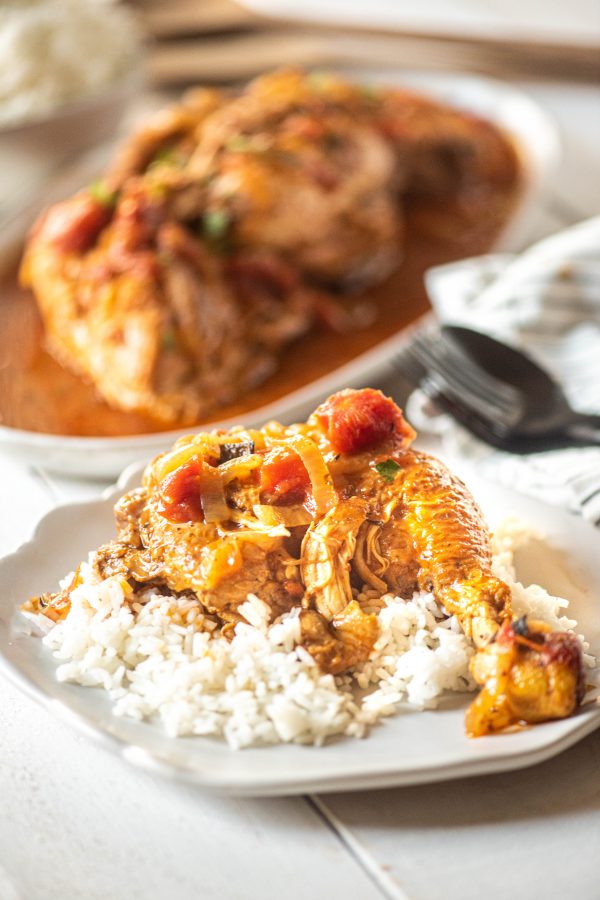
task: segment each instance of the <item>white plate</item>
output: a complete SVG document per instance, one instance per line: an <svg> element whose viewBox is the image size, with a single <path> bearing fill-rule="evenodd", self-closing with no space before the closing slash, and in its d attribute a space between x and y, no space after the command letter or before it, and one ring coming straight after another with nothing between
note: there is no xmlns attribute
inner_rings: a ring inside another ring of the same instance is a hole
<svg viewBox="0 0 600 900"><path fill-rule="evenodd" d="M513 135L522 152L526 175L526 186L519 205L495 249L519 249L527 238L540 196L559 160L559 141L556 128L539 106L519 90L491 79L445 73L394 71L362 73L360 78L391 84L407 85L443 101L479 114L496 123ZM114 438L66 437L26 431L0 426L0 449L22 460L74 476L114 477L127 465L138 459L154 455L172 444L176 437L191 430L176 431ZM406 341L406 331L402 331L339 369L267 406L244 414L244 421L249 427L273 417L288 423L301 417L332 391L348 386L360 386L385 374L389 359ZM14 259L15 250L31 221L32 211L26 211L5 227L0 237L0 268ZM72 189L89 180L90 174L76 176L78 182ZM214 422L210 427L228 427L234 421ZM63 192L68 193L68 188L63 184Z"/></svg>
<svg viewBox="0 0 600 900"><path fill-rule="evenodd" d="M243 0L243 5L261 15L289 20L395 31L405 34L442 37L465 40L509 41L524 44L536 42L576 47L597 47L600 43L600 22L596 0L574 0L566 5L563 0L538 0L538 2L508 3L504 0L488 0L484 3L465 0L429 0L418 5L411 0L372 0L368 4L361 0L305 0L301 3L296 0Z"/></svg>
<svg viewBox="0 0 600 900"><path fill-rule="evenodd" d="M76 726L131 763L223 793L243 795L268 795L347 790L422 783L520 768L554 756L600 726L600 708L593 702L572 718L508 734L469 740L463 733L463 711L469 697L451 697L441 710L426 712L406 710L373 729L367 740L341 738L321 748L287 745L232 751L220 740L205 738L168 738L158 725L113 716L107 694L99 689L59 683L55 678L56 663L38 637L28 636L26 620L16 609L29 596L55 588L57 581L94 547L113 536L112 504L121 490L136 483L140 472L131 474L103 500L59 507L42 519L32 541L0 563L0 670L52 712ZM471 478L467 479L492 524L509 514L517 514L548 536L549 546L532 548L517 559L522 579L541 583L548 589L572 599L572 611L596 654L600 649L600 574L598 570L598 533L591 525L568 514Z"/></svg>

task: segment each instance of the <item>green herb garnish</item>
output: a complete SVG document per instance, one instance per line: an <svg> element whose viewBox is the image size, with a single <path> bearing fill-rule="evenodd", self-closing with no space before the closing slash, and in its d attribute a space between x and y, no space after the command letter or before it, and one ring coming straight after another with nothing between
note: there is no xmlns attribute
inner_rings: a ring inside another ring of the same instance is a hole
<svg viewBox="0 0 600 900"><path fill-rule="evenodd" d="M218 240L222 238L226 235L231 223L231 216L227 211L220 209L215 210L207 210L204 214L202 220L204 233L209 238Z"/></svg>
<svg viewBox="0 0 600 900"><path fill-rule="evenodd" d="M158 150L147 167L147 172L152 172L153 170L167 166L172 167L181 167L183 163L183 160L180 154L176 153L175 148L171 147L164 147Z"/></svg>
<svg viewBox="0 0 600 900"><path fill-rule="evenodd" d="M175 333L173 329L168 329L163 333L161 341L161 345L162 349L167 350L171 350L175 348L176 344L176 337Z"/></svg>
<svg viewBox="0 0 600 900"><path fill-rule="evenodd" d="M366 84L362 84L357 86L358 92L364 100L374 100L380 97L381 92L379 88L373 85Z"/></svg>
<svg viewBox="0 0 600 900"><path fill-rule="evenodd" d="M104 181L99 179L89 184L88 191L92 198L102 205L111 209L115 207L118 199L118 192L110 190Z"/></svg>
<svg viewBox="0 0 600 900"><path fill-rule="evenodd" d="M252 149L252 141L248 136L240 134L232 137L225 143L226 149L236 152L244 152Z"/></svg>
<svg viewBox="0 0 600 900"><path fill-rule="evenodd" d="M376 464L375 468L379 475L389 484L392 484L401 466L392 459L389 459Z"/></svg>

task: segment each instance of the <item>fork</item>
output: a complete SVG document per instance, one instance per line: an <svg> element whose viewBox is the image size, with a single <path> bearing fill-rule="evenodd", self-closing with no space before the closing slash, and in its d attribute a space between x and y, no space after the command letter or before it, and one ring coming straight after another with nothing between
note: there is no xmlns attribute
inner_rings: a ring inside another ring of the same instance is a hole
<svg viewBox="0 0 600 900"><path fill-rule="evenodd" d="M464 403L475 413L488 419L492 419L505 428L513 427L519 420L522 409L522 399L519 390L489 374L465 353L447 339L438 330L418 331L404 353L406 372L417 379L427 394L441 393L460 404ZM401 358L396 361L402 367Z"/></svg>
<svg viewBox="0 0 600 900"><path fill-rule="evenodd" d="M600 445L600 417L578 413L571 409L560 387L534 361L517 351L485 335L464 328L446 327L443 332L431 326L415 333L412 340L392 362L414 385L418 386L442 408L487 443L513 453L527 453L573 446ZM506 377L514 381L510 384L486 370L486 366L506 373ZM475 360L473 349L479 351Z"/></svg>

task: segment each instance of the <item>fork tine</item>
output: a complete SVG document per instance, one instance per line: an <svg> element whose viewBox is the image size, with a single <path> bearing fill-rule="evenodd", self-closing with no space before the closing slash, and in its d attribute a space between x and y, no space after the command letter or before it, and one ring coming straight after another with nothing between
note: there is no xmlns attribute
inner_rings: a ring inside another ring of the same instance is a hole
<svg viewBox="0 0 600 900"><path fill-rule="evenodd" d="M420 362L408 353L403 356L402 372L444 411L450 414L480 438L498 447L506 447L507 435L503 436L491 430L488 417L482 419L472 405L464 403L464 392L456 394L444 382L440 377L427 372Z"/></svg>
<svg viewBox="0 0 600 900"><path fill-rule="evenodd" d="M428 396L435 400L440 395L446 395L455 405L463 408L466 414L475 413L489 421L504 421L498 411L463 384L447 378L435 369L427 369L423 372L424 366L422 366L419 386ZM419 361L416 355L414 360Z"/></svg>
<svg viewBox="0 0 600 900"><path fill-rule="evenodd" d="M488 419L484 419L468 409L464 404L458 403L446 392L440 391L432 398L443 411L451 415L471 433L488 444L502 450L519 453L531 452L530 448L526 448L515 443L509 431L501 434L491 428Z"/></svg>
<svg viewBox="0 0 600 900"><path fill-rule="evenodd" d="M436 342L426 335L427 341L419 340L420 353L415 340L392 359L392 364L404 374L414 385L418 385L441 409L451 415L474 435L490 445L513 454L529 454L552 449L558 449L576 445L585 446L588 442L573 442L573 437L563 430L534 435L528 435L519 431L513 414L509 422L498 407L494 410L490 403L472 390L472 384L454 378L455 369L446 364L443 375L440 367L433 364L437 361L432 349ZM476 363L472 363L472 369L467 370L479 378L481 373ZM519 391L515 388L516 396L520 397ZM424 344L427 352L421 351ZM517 406L517 420L520 415Z"/></svg>
<svg viewBox="0 0 600 900"><path fill-rule="evenodd" d="M412 344L406 348L396 362L397 366L408 375L418 384L427 381L435 385L438 390L444 387L460 397L471 405L475 405L483 411L489 413L490 406L471 390L470 384L451 376L447 377L445 372L440 371L435 359L428 353L422 353Z"/></svg>
<svg viewBox="0 0 600 900"><path fill-rule="evenodd" d="M490 375L469 357L441 336L417 334L413 345L417 351L426 356L429 368L435 369L450 379L462 384L471 391L500 409L512 412L519 403L520 396L518 390Z"/></svg>
<svg viewBox="0 0 600 900"><path fill-rule="evenodd" d="M460 351L448 348L443 343L425 336L418 336L409 350L420 362L423 366L443 379L446 387L451 388L458 401L469 404L486 418L505 427L514 426L519 419L521 407L520 396L517 390L500 382L487 374L475 363L464 356Z"/></svg>
<svg viewBox="0 0 600 900"><path fill-rule="evenodd" d="M465 370L463 357L459 350L449 360L437 343L429 334L415 336L410 344L399 354L393 362L414 383L420 385L428 395L434 398L444 393L455 406L461 406L468 416L469 410L488 423L488 427L496 432L500 431L504 432L516 423L519 416L520 403L515 403L511 392L505 397L501 390L497 394L488 394L485 385L481 387L481 381L485 382L487 373L482 373L478 365L470 361ZM518 392L511 388L514 393L518 397Z"/></svg>
<svg viewBox="0 0 600 900"><path fill-rule="evenodd" d="M441 410L451 415L470 432L479 439L496 448L512 454L523 455L554 449L562 449L573 445L569 438L559 434L552 436L545 435L537 438L520 437L509 430L501 432L492 428L488 419L484 419L468 409L465 404L458 403L447 392L441 391L425 382L421 385L427 394L434 400Z"/></svg>

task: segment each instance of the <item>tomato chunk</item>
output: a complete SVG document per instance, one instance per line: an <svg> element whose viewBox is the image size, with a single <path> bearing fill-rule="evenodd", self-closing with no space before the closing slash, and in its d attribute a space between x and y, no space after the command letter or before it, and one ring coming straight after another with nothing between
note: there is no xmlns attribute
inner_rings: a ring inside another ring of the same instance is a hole
<svg viewBox="0 0 600 900"><path fill-rule="evenodd" d="M201 500L202 463L200 459L195 458L182 465L164 479L161 485L159 512L163 517L176 524L205 521Z"/></svg>
<svg viewBox="0 0 600 900"><path fill-rule="evenodd" d="M308 473L300 458L295 452L280 447L270 451L265 458L261 471L260 490L265 501L274 504L287 504L302 503L306 501L310 486L310 481Z"/></svg>
<svg viewBox="0 0 600 900"><path fill-rule="evenodd" d="M319 407L314 414L321 428L335 451L345 454L352 454L376 447L385 442L391 440L396 448L408 446L415 436L415 432L405 420L399 407L389 398L377 390L368 388L360 390L345 390L333 395Z"/></svg>
<svg viewBox="0 0 600 900"><path fill-rule="evenodd" d="M81 253L91 248L95 242L102 228L107 224L111 217L111 210L107 207L88 195L81 194L74 197L68 201L58 204L50 209L42 225L42 229L44 238L55 245L58 249L66 253Z"/></svg>
<svg viewBox="0 0 600 900"><path fill-rule="evenodd" d="M227 265L227 271L234 281L236 288L247 303L264 295L283 300L298 286L298 272L286 263L267 253L247 253L234 256Z"/></svg>

